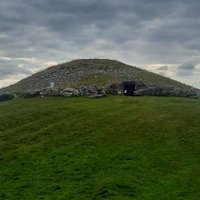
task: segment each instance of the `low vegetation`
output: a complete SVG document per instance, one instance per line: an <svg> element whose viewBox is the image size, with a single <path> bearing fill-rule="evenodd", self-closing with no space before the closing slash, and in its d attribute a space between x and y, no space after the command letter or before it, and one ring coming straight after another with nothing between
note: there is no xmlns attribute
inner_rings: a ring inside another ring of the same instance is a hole
<svg viewBox="0 0 200 200"><path fill-rule="evenodd" d="M122 200L153 200L157 199L166 200L200 200L200 194L200 119L200 100L166 97L136 97L110 96L105 98L95 99L83 97L59 97L20 99L0 103L0 200L25 200L48 199L95 200L105 199Z"/></svg>

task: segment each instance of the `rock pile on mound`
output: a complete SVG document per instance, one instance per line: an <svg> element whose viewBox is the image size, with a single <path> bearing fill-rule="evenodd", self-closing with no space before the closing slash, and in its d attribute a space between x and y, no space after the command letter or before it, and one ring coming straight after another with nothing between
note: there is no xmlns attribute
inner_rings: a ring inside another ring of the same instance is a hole
<svg viewBox="0 0 200 200"><path fill-rule="evenodd" d="M134 92L134 95L174 96L183 96L192 97L199 96L199 90L171 79L125 64L114 60L102 59L82 59L60 64L46 69L20 81L17 83L8 87L1 89L0 92L9 92L16 95L28 97L37 96L86 96L102 94L124 94L123 82L134 82L137 88Z"/></svg>

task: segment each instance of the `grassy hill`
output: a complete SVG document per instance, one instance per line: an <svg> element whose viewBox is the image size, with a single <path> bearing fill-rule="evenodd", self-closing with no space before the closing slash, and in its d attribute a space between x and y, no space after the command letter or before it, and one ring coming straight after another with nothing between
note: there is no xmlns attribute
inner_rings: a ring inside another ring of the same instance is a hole
<svg viewBox="0 0 200 200"><path fill-rule="evenodd" d="M95 200L105 199L122 200L153 200L157 199L164 200L200 200L200 194L200 111L200 101L194 99L163 97L138 97L111 96L100 99L92 99L84 97L77 97L69 98L59 97L20 99L0 103L0 200L27 200L48 199Z"/></svg>
<svg viewBox="0 0 200 200"><path fill-rule="evenodd" d="M91 85L99 87L103 87L107 88L112 84L121 83L125 81L133 81L144 84L150 86L159 86L173 87L188 90L192 87L179 82L148 71L113 60L105 59L80 59L69 62L60 64L46 69L22 80L15 84L5 88L1 89L0 88L0 92L9 92L22 93L28 90L43 90L48 87L49 87L51 82L55 82L55 88L61 90L67 87L78 88L82 85Z"/></svg>

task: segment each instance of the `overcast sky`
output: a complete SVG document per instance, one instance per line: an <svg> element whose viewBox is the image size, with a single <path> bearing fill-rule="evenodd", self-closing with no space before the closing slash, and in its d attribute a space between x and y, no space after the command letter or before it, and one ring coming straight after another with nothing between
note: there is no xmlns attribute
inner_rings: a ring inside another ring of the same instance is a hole
<svg viewBox="0 0 200 200"><path fill-rule="evenodd" d="M0 0L0 87L6 86L47 67L55 64L81 58L105 58L114 59L145 69L152 71L194 86L200 88L200 0Z"/></svg>

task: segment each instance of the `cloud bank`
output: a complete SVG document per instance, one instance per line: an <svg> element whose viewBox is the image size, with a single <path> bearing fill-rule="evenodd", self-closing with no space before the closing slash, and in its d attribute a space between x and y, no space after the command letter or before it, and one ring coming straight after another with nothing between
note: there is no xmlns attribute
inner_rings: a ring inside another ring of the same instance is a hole
<svg viewBox="0 0 200 200"><path fill-rule="evenodd" d="M189 1L181 0L126 0L122 1L118 0L43 0L8 0L0 0L0 87L10 84L37 71L57 63L79 58L95 58L93 57L116 59L178 80L195 86L200 88L200 45L199 41L200 29L200 0L194 0Z"/></svg>

